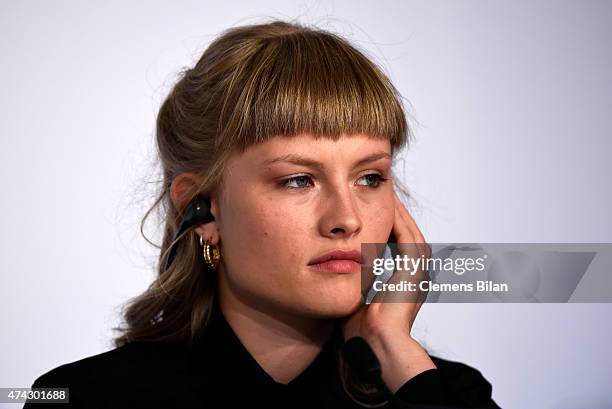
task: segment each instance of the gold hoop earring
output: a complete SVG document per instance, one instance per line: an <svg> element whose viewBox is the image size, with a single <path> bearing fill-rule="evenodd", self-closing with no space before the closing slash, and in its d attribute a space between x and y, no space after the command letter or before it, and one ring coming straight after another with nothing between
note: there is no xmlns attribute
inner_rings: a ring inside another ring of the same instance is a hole
<svg viewBox="0 0 612 409"><path fill-rule="evenodd" d="M212 270L217 270L221 256L220 250L218 244L211 245L208 240L204 240L202 236L200 236L200 244L203 248L203 254L206 266Z"/></svg>

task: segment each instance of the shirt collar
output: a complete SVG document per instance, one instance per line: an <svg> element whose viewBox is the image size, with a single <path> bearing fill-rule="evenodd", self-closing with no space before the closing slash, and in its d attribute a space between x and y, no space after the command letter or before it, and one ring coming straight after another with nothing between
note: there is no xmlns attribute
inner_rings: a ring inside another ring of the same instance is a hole
<svg viewBox="0 0 612 409"><path fill-rule="evenodd" d="M336 373L336 355L340 340L339 328L335 331L311 364L296 377L287 384L276 382L259 364L244 346L227 321L215 297L209 321L203 332L196 337L190 349L189 367L192 373L196 375L200 374L214 384L228 382L235 386L254 388L268 388L282 392L302 390L311 392L318 386L330 385L332 378Z"/></svg>

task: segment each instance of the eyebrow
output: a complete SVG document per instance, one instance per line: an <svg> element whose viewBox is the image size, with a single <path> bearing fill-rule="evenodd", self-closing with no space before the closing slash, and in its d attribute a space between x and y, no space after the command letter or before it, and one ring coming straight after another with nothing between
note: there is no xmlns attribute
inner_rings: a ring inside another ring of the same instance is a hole
<svg viewBox="0 0 612 409"><path fill-rule="evenodd" d="M317 161L313 159L300 155L301 154L290 153L282 156L264 161L263 165L268 166L276 163L285 162L303 166L321 169L324 167L323 163ZM373 153L357 161L352 165L355 167L360 166L384 158L391 159L391 155L386 152L382 151Z"/></svg>

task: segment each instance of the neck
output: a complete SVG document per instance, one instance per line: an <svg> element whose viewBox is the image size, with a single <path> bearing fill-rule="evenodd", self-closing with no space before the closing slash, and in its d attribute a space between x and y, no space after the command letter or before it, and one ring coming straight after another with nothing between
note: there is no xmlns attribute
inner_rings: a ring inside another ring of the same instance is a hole
<svg viewBox="0 0 612 409"><path fill-rule="evenodd" d="M333 321L299 316L281 311L277 308L266 309L259 305L255 308L237 297L228 289L220 284L219 289L219 305L225 318L244 346L258 363L276 382L287 384L307 368L321 351L325 343L329 338L333 329Z"/></svg>

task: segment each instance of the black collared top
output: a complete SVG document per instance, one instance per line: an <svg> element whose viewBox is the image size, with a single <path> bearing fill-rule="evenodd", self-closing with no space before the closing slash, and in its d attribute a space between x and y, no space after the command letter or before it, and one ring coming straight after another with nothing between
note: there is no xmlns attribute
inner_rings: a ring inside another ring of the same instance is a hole
<svg viewBox="0 0 612 409"><path fill-rule="evenodd" d="M210 320L204 332L193 344L175 345L146 342L131 342L111 350L56 367L36 378L31 388L69 387L69 404L48 404L53 408L148 408L235 408L256 407L361 408L343 390L336 366L337 337L332 337L310 365L288 384L277 383L258 363L243 345L226 320L216 302ZM384 408L400 407L401 402L449 407L499 408L491 398L491 385L477 370L465 364L430 356L438 368L422 372L406 382L394 395L401 401L389 402ZM26 402L24 409L44 409L47 404Z"/></svg>

